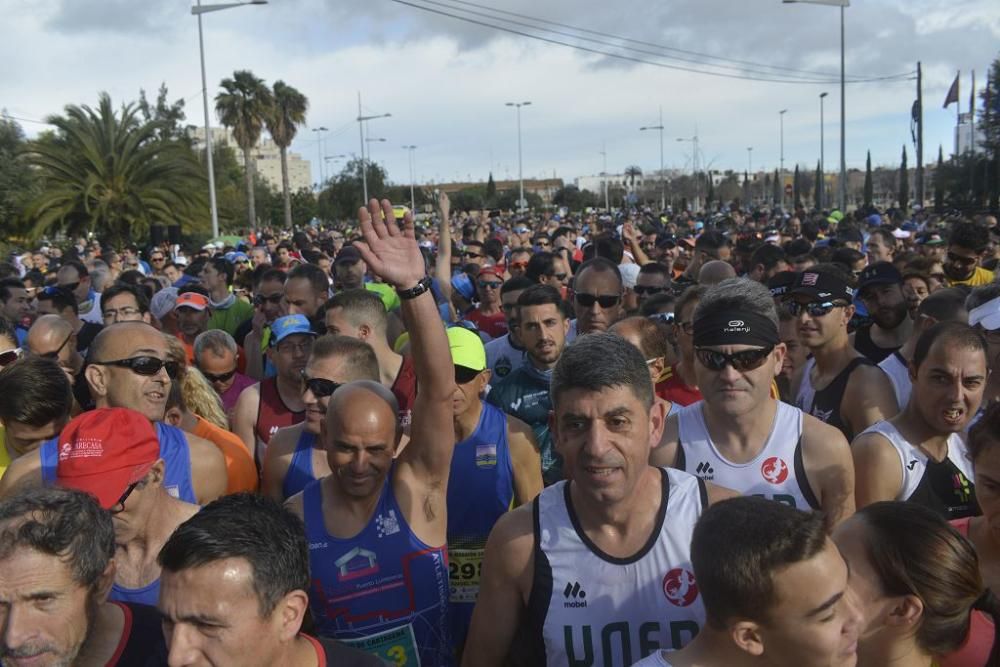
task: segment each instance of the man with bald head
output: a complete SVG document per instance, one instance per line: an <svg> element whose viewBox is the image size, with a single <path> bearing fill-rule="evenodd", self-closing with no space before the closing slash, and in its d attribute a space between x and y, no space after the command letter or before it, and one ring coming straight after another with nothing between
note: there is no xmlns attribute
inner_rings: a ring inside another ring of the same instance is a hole
<svg viewBox="0 0 1000 667"><path fill-rule="evenodd" d="M37 318L29 330L27 337L27 347L32 355L56 360L71 382L75 385L83 367L83 358L77 350L76 339L76 334L71 324L58 315L52 314L46 314Z"/></svg>
<svg viewBox="0 0 1000 667"><path fill-rule="evenodd" d="M356 381L337 388L331 396L319 433L331 474L310 484L288 501L288 507L305 521L313 580L309 601L317 633L364 649L394 664L453 665L453 652L448 630L449 575L446 551L447 525L446 499L453 447L452 400L456 387L448 343L412 229L411 213L404 216L405 235L396 227L391 203L372 200L359 214L364 241L354 244L370 270L394 288L402 301L401 312L408 331L418 388L413 409L409 444L396 455L402 431L397 415L398 405L393 393L376 380Z"/></svg>
<svg viewBox="0 0 1000 667"><path fill-rule="evenodd" d="M698 274L698 283L702 285L711 286L718 284L727 279L736 277L736 272L732 265L728 262L720 260L711 260L702 265Z"/></svg>
<svg viewBox="0 0 1000 667"><path fill-rule="evenodd" d="M89 350L84 376L97 408L122 407L137 411L155 424L161 457L165 460L164 486L169 494L187 502L205 504L224 494L227 482L225 460L217 448L210 442L163 423L171 383L178 370L174 364L167 361L167 344L163 334L145 322L122 322L105 328L95 338ZM55 479L58 454L57 440L47 441L35 452L20 458L9 468L0 486L0 496L23 484L53 483Z"/></svg>

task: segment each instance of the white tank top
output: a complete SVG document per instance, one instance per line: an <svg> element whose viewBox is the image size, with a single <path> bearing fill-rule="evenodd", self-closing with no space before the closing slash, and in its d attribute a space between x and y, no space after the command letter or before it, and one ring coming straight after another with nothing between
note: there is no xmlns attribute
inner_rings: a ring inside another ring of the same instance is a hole
<svg viewBox="0 0 1000 667"><path fill-rule="evenodd" d="M534 502L535 542L533 582L525 628L529 646L523 649L535 656L525 664L554 666L583 665L626 667L661 648L677 650L692 640L705 621L705 612L690 562L690 545L695 524L708 502L704 483L691 475L672 469L661 469L663 494L654 530L647 544L631 558L616 558L603 553L585 535L569 502L569 485L565 481L546 488Z"/></svg>
<svg viewBox="0 0 1000 667"><path fill-rule="evenodd" d="M941 462L934 461L921 449L908 442L894 425L888 421L881 421L865 430L863 434L878 433L889 442L899 457L902 469L901 489L895 500L919 503L938 512L950 520L978 514L973 478L973 470L962 435L954 433L948 437L948 456Z"/></svg>
<svg viewBox="0 0 1000 667"><path fill-rule="evenodd" d="M900 411L905 408L909 400L912 388L912 382L909 376L909 372L907 364L898 351L895 351L881 361L878 365L886 374L891 382Z"/></svg>
<svg viewBox="0 0 1000 667"><path fill-rule="evenodd" d="M802 413L800 409L782 402L777 402L777 408L769 435L758 455L746 463L734 463L723 457L711 440L702 410L703 402L699 401L678 411L678 433L679 449L677 459L677 467L701 478L744 495L757 495L782 502L798 509L819 509L819 505L805 475L801 453Z"/></svg>

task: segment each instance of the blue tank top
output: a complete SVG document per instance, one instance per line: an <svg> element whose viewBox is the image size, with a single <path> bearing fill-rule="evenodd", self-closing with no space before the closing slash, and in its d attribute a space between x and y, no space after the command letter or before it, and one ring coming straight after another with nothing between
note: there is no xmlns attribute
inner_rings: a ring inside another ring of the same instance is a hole
<svg viewBox="0 0 1000 667"><path fill-rule="evenodd" d="M463 645L468 631L472 613L478 595L482 562L487 538L496 521L512 507L514 499L513 471L507 437L508 433L506 414L491 404L481 401L482 411L476 428L470 436L456 445L452 458L447 492L449 568L452 638L457 649Z"/></svg>
<svg viewBox="0 0 1000 667"><path fill-rule="evenodd" d="M126 588L115 582L113 585L108 599L120 602L140 604L155 607L158 601L160 586L160 579L158 576L153 582L142 587L134 589Z"/></svg>
<svg viewBox="0 0 1000 667"><path fill-rule="evenodd" d="M316 480L313 468L313 449L317 436L303 428L297 441L290 464L283 481L282 488L283 498L287 499L301 491L312 481Z"/></svg>
<svg viewBox="0 0 1000 667"><path fill-rule="evenodd" d="M164 489L172 496L186 502L198 504L193 488L190 453L188 442L184 433L181 429L156 421L155 426L160 447L160 456L165 462ZM51 484L55 483L58 457L58 438L54 438L42 443L39 449L43 484Z"/></svg>
<svg viewBox="0 0 1000 667"><path fill-rule="evenodd" d="M320 480L308 484L303 491L303 510L310 553L312 584L310 591L310 608L315 621L317 634L369 652L392 664L402 664L427 667L449 667L454 665L448 619L447 550L443 547L430 547L416 537L406 522L392 492L390 473L387 477L372 518L360 533L348 540L330 536L324 524Z"/></svg>

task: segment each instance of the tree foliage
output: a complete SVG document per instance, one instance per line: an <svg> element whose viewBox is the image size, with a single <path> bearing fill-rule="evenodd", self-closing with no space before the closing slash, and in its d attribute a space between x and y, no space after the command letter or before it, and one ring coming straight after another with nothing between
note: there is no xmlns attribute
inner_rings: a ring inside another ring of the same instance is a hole
<svg viewBox="0 0 1000 667"><path fill-rule="evenodd" d="M265 123L273 141L279 147L281 163L284 225L289 230L293 224L292 204L289 183L287 157L287 150L296 135L298 126L304 124L308 107L308 100L301 92L282 81L277 81L273 84L272 97L272 104L265 118Z"/></svg>
<svg viewBox="0 0 1000 667"><path fill-rule="evenodd" d="M865 178L864 183L863 197L864 205L866 209L872 206L874 196L873 193L873 188L872 171L870 149L867 153Z"/></svg>
<svg viewBox="0 0 1000 667"><path fill-rule="evenodd" d="M251 150L258 142L268 115L273 105L273 96L263 81L248 70L235 71L232 78L223 79L220 85L223 90L215 97L215 107L221 123L232 130L234 139L243 152L244 158L246 191L248 200L247 211L248 226L255 227L256 217L254 194L254 160Z"/></svg>

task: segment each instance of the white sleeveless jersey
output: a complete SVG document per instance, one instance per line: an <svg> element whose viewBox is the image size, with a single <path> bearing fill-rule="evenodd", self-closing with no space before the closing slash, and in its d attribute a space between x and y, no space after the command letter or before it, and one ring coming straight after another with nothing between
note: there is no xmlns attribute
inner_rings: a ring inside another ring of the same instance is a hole
<svg viewBox="0 0 1000 667"><path fill-rule="evenodd" d="M909 400L912 389L912 382L909 376L909 372L907 364L898 351L894 351L879 363L878 365L886 374L891 382L900 411L905 408Z"/></svg>
<svg viewBox="0 0 1000 667"><path fill-rule="evenodd" d="M711 440L702 410L703 402L699 401L678 411L678 442L677 467L701 478L744 495L757 495L782 502L798 509L819 509L819 504L809 485L802 462L801 443L803 413L800 409L779 401L770 433L758 455L747 463L734 463L723 457Z"/></svg>
<svg viewBox="0 0 1000 667"><path fill-rule="evenodd" d="M901 490L895 500L918 503L938 512L950 520L979 514L973 479L973 471L965 443L961 435L954 433L949 436L947 457L939 462L932 459L921 449L908 442L893 424L888 421L881 421L865 430L863 434L878 433L889 442L898 455L902 468Z"/></svg>
<svg viewBox="0 0 1000 667"><path fill-rule="evenodd" d="M677 470L661 469L663 492L655 528L646 545L631 558L615 558L600 551L585 535L569 501L569 484L565 481L544 489L534 503L535 567L528 611L523 628L527 646L520 647L533 656L522 664L555 666L590 665L605 667L626 667L661 648L678 649L690 642L704 623L705 613L690 561L690 544L695 524L708 502L704 482Z"/></svg>

